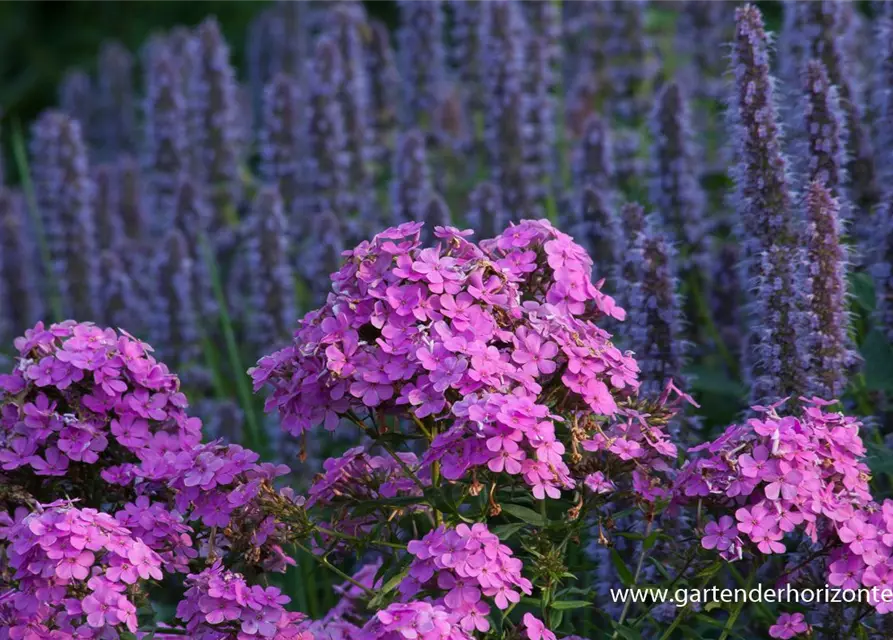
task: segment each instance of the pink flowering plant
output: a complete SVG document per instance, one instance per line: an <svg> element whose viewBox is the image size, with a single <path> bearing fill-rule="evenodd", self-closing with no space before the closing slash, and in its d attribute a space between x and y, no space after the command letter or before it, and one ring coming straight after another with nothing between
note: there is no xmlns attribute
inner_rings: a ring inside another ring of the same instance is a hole
<svg viewBox="0 0 893 640"><path fill-rule="evenodd" d="M319 428L341 433L349 444L327 459L302 496L288 485L287 470L234 443L202 442L200 421L191 416L177 377L153 357L151 348L127 333L83 323L39 324L17 340L15 370L0 378L0 624L1 640L143 638L354 640L555 640L585 634L591 638L731 637L744 604L615 600L609 590L741 587L755 584L868 588L893 584L893 504L872 499L858 421L833 411L826 401L801 399L798 415L783 415L779 406L754 408L754 417L687 451L672 440L684 405L695 402L669 379L658 398L641 394L635 355L618 347L604 325L621 328L625 313L592 279L593 262L573 240L546 221L524 221L479 244L453 227L436 227L431 247L421 244L422 223L402 223L345 252L325 304L302 318L289 345L261 359L249 373L285 432L301 440L324 437ZM777 639L883 630L890 604L875 598L850 611L834 609L818 623L796 604L756 608L747 627ZM331 606L312 619L280 587L285 573L314 581Z"/></svg>

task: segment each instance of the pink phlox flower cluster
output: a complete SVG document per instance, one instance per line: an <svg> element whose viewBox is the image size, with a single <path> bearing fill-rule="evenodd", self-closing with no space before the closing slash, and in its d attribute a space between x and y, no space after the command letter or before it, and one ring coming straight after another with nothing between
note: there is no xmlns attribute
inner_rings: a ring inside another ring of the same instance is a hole
<svg viewBox="0 0 893 640"><path fill-rule="evenodd" d="M19 355L17 368L10 374L0 376L0 467L7 472L26 467L39 476L63 476L72 462L95 464L109 447L135 459L145 453L174 450L187 450L201 441L201 422L186 415L186 397L179 389L179 380L151 356L151 348L124 332L98 328L92 324L67 321L45 328L41 322L14 342ZM117 457L103 455L103 461Z"/></svg>
<svg viewBox="0 0 893 640"><path fill-rule="evenodd" d="M13 583L5 592L0 592L0 600L11 600L17 617L10 621L11 637L26 637L25 630L45 628L76 630L79 638L99 638L109 628L121 626L133 632L137 629L136 608L132 600L142 581L162 579L161 557L109 515L87 508L76 508L70 503L60 501L41 506L39 511L25 514L3 532Z"/></svg>
<svg viewBox="0 0 893 640"><path fill-rule="evenodd" d="M525 635L528 640L556 640L555 634L548 629L543 622L531 614L527 612L522 619L525 630Z"/></svg>
<svg viewBox="0 0 893 640"><path fill-rule="evenodd" d="M806 622L804 614L800 613L788 614L790 613L782 613L778 618L775 624L769 628L769 633L770 637L782 640L788 640L802 634L807 634L811 628Z"/></svg>
<svg viewBox="0 0 893 640"><path fill-rule="evenodd" d="M177 607L177 617L184 621L191 637L201 640L251 640L257 638L270 638L276 640L312 640L312 635L303 630L305 615L286 611L284 605L291 600L276 587L249 586L242 575L225 569L219 561L199 574L190 574L186 579L187 592Z"/></svg>
<svg viewBox="0 0 893 640"><path fill-rule="evenodd" d="M290 346L262 359L251 372L256 389L272 387L266 409L279 411L285 430L297 436L320 423L334 430L345 414L396 413L417 420L459 420L455 427L439 437L423 460L426 465L442 457L445 477L454 478L477 466L522 477L540 499L574 486L563 460L564 447L558 440L540 395L563 386L571 391L563 405L612 417L618 410L617 399L636 393L638 368L632 356L619 350L595 321L606 316L622 319L625 313L590 280L592 262L583 249L547 221L522 221L494 239L475 244L454 228L437 228L435 247L420 246L420 223L407 223L385 231L345 253L345 264L333 277L333 288L325 306L304 316Z"/></svg>
<svg viewBox="0 0 893 640"><path fill-rule="evenodd" d="M492 598L498 609L505 610L519 602L522 594L532 594L532 583L521 575L522 562L514 557L511 549L505 545L480 522L471 526L461 524L454 529L442 526L430 532L420 540L410 542L408 550L414 557L407 576L398 587L403 597L412 597L425 590L439 590L447 592L440 603L452 614L456 616L462 629L469 632L477 631L486 632L489 628L488 614L491 608L482 601L482 596Z"/></svg>
<svg viewBox="0 0 893 640"><path fill-rule="evenodd" d="M701 455L689 461L677 477L674 489L674 500L683 504L700 499L727 511L717 521L708 523L702 543L705 548L717 550L729 560L739 559L748 540L761 554L776 554L785 552L784 538L795 533L803 534L814 544L837 534L856 556L871 554L876 548L876 527L859 513L872 502L868 486L868 468L860 459L866 452L858 433L859 423L853 418L823 411L824 403L808 401L800 417L780 416L774 407L763 409L759 416L742 425L732 425L717 439L690 449L690 453Z"/></svg>
<svg viewBox="0 0 893 640"><path fill-rule="evenodd" d="M472 640L472 636L458 624L457 615L450 612L441 605L435 605L425 602L411 602L407 603L395 603L380 611L371 619L355 637L355 640Z"/></svg>
<svg viewBox="0 0 893 640"><path fill-rule="evenodd" d="M189 571L188 562L198 556L198 552L193 546L193 529L185 523L180 515L168 509L166 505L156 502L152 502L148 496L142 495L115 513L115 519L130 530L134 535L159 554L164 564L165 571L185 573Z"/></svg>

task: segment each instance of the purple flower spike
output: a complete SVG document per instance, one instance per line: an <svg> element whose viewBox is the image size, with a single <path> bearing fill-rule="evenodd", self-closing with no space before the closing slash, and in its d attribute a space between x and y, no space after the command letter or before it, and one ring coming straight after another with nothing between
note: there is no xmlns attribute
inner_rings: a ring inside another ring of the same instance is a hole
<svg viewBox="0 0 893 640"><path fill-rule="evenodd" d="M391 219L396 224L414 221L422 221L425 213L424 208L428 201L432 187L429 168L427 162L424 135L418 131L409 131L401 136L394 159L393 176L391 187Z"/></svg>
<svg viewBox="0 0 893 640"><path fill-rule="evenodd" d="M97 131L97 148L102 157L110 160L121 153L133 151L137 138L137 129L136 98L134 90L134 57L120 42L107 42L100 49L97 66L97 91L98 109L96 125Z"/></svg>
<svg viewBox="0 0 893 640"><path fill-rule="evenodd" d="M0 189L0 293L3 297L0 301L0 334L6 336L6 331L17 332L23 327L31 326L43 315L43 307L37 275L38 271L33 268L38 259L34 248L30 243L26 222L24 204L21 197L5 187Z"/></svg>
<svg viewBox="0 0 893 640"><path fill-rule="evenodd" d="M420 2L407 0L399 2L400 26L397 33L399 62L405 95L403 121L406 127L422 126L424 115L431 112L438 105L440 89L445 77L445 53L443 47L444 31L442 5L439 0Z"/></svg>
<svg viewBox="0 0 893 640"><path fill-rule="evenodd" d="M803 112L808 148L804 155L807 160L805 174L806 184L817 181L828 189L833 197L840 198L846 182L845 161L846 130L839 104L836 87L831 84L824 66L819 60L811 60L807 65L803 78L804 106Z"/></svg>
<svg viewBox="0 0 893 640"><path fill-rule="evenodd" d="M234 71L229 59L229 49L215 19L209 18L199 25L190 44L193 65L188 104L190 140L195 155L192 173L199 182L208 188L213 212L210 229L215 232L228 225L228 219L234 216L241 196L239 128L240 108Z"/></svg>
<svg viewBox="0 0 893 640"><path fill-rule="evenodd" d="M153 263L154 292L150 320L150 333L156 343L163 346L158 350L164 358L179 365L190 362L200 355L199 331L193 297L193 274L194 266L186 239L180 231L172 228Z"/></svg>
<svg viewBox="0 0 893 640"><path fill-rule="evenodd" d="M98 282L94 261L96 253L93 207L94 186L90 178L87 154L79 123L59 112L47 111L33 125L32 154L31 164L33 171L38 210L41 216L52 263L52 273L48 276L56 279L64 313L88 321L98 318Z"/></svg>
<svg viewBox="0 0 893 640"><path fill-rule="evenodd" d="M316 217L330 212L341 220L347 216L348 194L348 160L345 150L346 143L343 117L338 99L338 94L342 80L342 61L336 41L324 34L317 41L313 57L308 63L308 100L306 130L305 173L308 181L302 228L313 226Z"/></svg>
<svg viewBox="0 0 893 640"><path fill-rule="evenodd" d="M369 90L369 104L372 144L371 157L376 162L378 175L384 174L391 161L391 151L395 142L398 119L398 107L400 95L400 78L395 55L391 42L390 32L386 24L378 20L371 20L369 26L370 32L366 54L366 59Z"/></svg>
<svg viewBox="0 0 893 640"><path fill-rule="evenodd" d="M439 194L433 193L425 207L423 222L425 223L423 238L427 237L427 242L433 242L436 227L448 227L452 225L452 220L449 208L445 200Z"/></svg>
<svg viewBox="0 0 893 640"><path fill-rule="evenodd" d="M573 237L586 248L594 264L592 276L595 281L606 279L608 290L616 289L615 279L618 274L624 241L619 218L608 193L593 186L587 184L583 188L574 208L576 218L571 226Z"/></svg>
<svg viewBox="0 0 893 640"><path fill-rule="evenodd" d="M92 146L96 137L95 131L99 108L96 97L96 92L90 75L81 69L74 69L67 72L63 78L59 88L59 106L60 110L79 122L85 142Z"/></svg>
<svg viewBox="0 0 893 640"><path fill-rule="evenodd" d="M449 6L453 15L451 37L450 61L455 69L459 80L464 90L466 110L469 114L477 114L483 110L481 44L479 26L483 11L483 3L460 0L451 0Z"/></svg>
<svg viewBox="0 0 893 640"><path fill-rule="evenodd" d="M519 4L502 0L484 3L479 35L481 42L485 100L484 137L491 170L491 179L500 186L505 207L511 220L519 220L531 215L532 209L527 182L524 159L528 157L525 134L525 103L523 82L524 74L524 46L526 31Z"/></svg>
<svg viewBox="0 0 893 640"><path fill-rule="evenodd" d="M304 121L299 86L295 80L283 74L277 74L264 90L261 128L259 133L260 151L260 174L265 182L276 187L282 199L284 214L290 223L289 232L300 235L299 200L301 193L301 172Z"/></svg>
<svg viewBox="0 0 893 640"><path fill-rule="evenodd" d="M148 68L145 75L144 131L142 163L146 178L147 209L150 213L148 227L154 234L163 234L173 224L174 202L178 182L189 169L187 107L183 91L184 85L178 64L182 59L176 58L173 51L163 44L159 44L149 56Z"/></svg>
<svg viewBox="0 0 893 640"><path fill-rule="evenodd" d="M248 313L250 339L259 352L284 343L290 335L296 318L293 281L291 267L289 263L288 226L283 211L283 204L275 186L266 186L261 189L254 200L247 251L249 273L253 281L251 289L253 297L251 309Z"/></svg>
<svg viewBox="0 0 893 640"><path fill-rule="evenodd" d="M709 262L708 229L704 213L705 197L699 181L700 173L691 130L688 104L679 85L672 82L666 85L659 94L651 120L652 150L651 155L650 200L662 217L664 226L671 231L677 244L681 249L681 264L683 277L694 271L706 272Z"/></svg>
<svg viewBox="0 0 893 640"><path fill-rule="evenodd" d="M867 215L880 200L881 195L873 147L867 125L861 87L852 61L848 56L848 49L845 37L845 3L825 1L821 2L798 2L787 5L786 10L795 13L791 19L796 24L790 29L796 34L794 39L802 49L801 58L797 58L797 69L802 72L810 59L820 60L825 66L830 83L837 88L848 134L847 141L848 160L847 171L852 182L851 202ZM866 232L860 223L860 232Z"/></svg>
<svg viewBox="0 0 893 640"><path fill-rule="evenodd" d="M805 198L806 231L805 235L806 253L804 262L807 270L805 288L809 293L809 356L808 387L809 395L831 400L840 397L846 389L848 368L853 362L848 335L849 326L846 270L847 259L845 246L841 241L842 234L839 207L829 188L817 180L809 184Z"/></svg>
<svg viewBox="0 0 893 640"><path fill-rule="evenodd" d="M490 182L483 182L476 186L469 196L469 202L465 222L467 226L476 230L477 234L483 239L494 238L505 226L507 221L499 188Z"/></svg>

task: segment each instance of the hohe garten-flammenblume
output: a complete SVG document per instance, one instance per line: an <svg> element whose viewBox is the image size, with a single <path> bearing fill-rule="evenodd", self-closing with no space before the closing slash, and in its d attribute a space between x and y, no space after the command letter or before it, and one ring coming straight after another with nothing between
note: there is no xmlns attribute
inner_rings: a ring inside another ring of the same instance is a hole
<svg viewBox="0 0 893 640"><path fill-rule="evenodd" d="M300 439L324 437L320 429L358 431L362 444L328 461L304 497L276 481L286 470L237 445L201 441L201 423L190 415L177 376L152 357L150 347L127 333L83 323L38 324L16 340L17 365L0 379L3 577L0 607L4 638L261 638L423 640L486 638L555 639L566 614L600 604L582 578L568 572L567 559L583 529L595 530L606 549L625 541L635 554L629 567L616 551L611 556L624 584L641 584L653 566L686 585L742 579L857 588L893 583L893 503L872 501L857 421L832 411L823 400L802 398L798 415L785 415L780 406L754 407L754 417L683 453L671 439L671 425L690 398L670 381L659 398L640 397L635 357L616 348L601 321L622 322L626 313L591 280L592 261L574 241L545 221L527 220L475 245L467 231L438 226L428 247L420 242L422 223L404 223L345 253L325 305L301 319L292 344L260 360L250 375L287 432ZM343 582L338 603L319 621L290 610L289 600L268 578L288 568L296 546ZM674 622L659 626L663 612L625 608L608 631L618 637L655 637L699 612L679 609ZM766 623L773 638L809 632L809 624L794 610ZM858 625L873 625L891 605L878 601ZM730 631L737 616L734 610L716 623ZM170 607L159 606L172 592L180 595Z"/></svg>

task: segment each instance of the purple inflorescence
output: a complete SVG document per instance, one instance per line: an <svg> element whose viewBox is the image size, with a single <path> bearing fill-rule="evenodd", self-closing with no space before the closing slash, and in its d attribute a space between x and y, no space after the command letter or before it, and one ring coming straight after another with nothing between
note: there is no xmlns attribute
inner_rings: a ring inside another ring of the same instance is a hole
<svg viewBox="0 0 893 640"><path fill-rule="evenodd" d="M292 77L282 74L276 74L264 90L261 124L259 133L260 175L264 182L275 186L282 199L284 213L289 223L289 232L298 236L302 227L300 215L299 200L301 193L301 171L304 123L299 85Z"/></svg>
<svg viewBox="0 0 893 640"><path fill-rule="evenodd" d="M629 300L636 280L639 261L636 257L633 249L638 238L645 230L646 222L646 216L644 208L637 202L626 202L620 209L618 220L620 233L618 245L615 249L619 254L618 267L614 276L616 280L615 286L617 293L615 297L620 305L629 309Z"/></svg>
<svg viewBox="0 0 893 640"><path fill-rule="evenodd" d="M427 237L429 243L435 240L434 234L436 227L448 227L452 225L452 219L449 207L443 197L436 193L432 193L425 207L422 221L424 224L423 230L426 232L422 234L423 239Z"/></svg>
<svg viewBox="0 0 893 640"><path fill-rule="evenodd" d="M526 179L530 200L536 205L532 212L536 215L542 215L545 210L544 201L552 195L551 179L556 172L553 154L556 140L555 129L555 106L552 91L553 86L552 53L549 42L545 37L528 30L528 37L525 44L526 62L524 105L525 116L524 135L525 167Z"/></svg>
<svg viewBox="0 0 893 640"><path fill-rule="evenodd" d="M378 20L371 20L369 24L369 33L368 44L365 56L369 90L369 120L371 131L371 157L378 165L380 174L383 167L389 166L398 122L398 108L401 87L395 52L392 47L390 32L386 24Z"/></svg>
<svg viewBox="0 0 893 640"><path fill-rule="evenodd" d="M260 352L282 344L291 334L296 317L292 271L289 262L288 229L282 201L275 186L264 186L255 197L252 215L249 223L250 233L247 246L247 261L252 284L252 297L250 309L247 313L249 321L249 339Z"/></svg>
<svg viewBox="0 0 893 640"><path fill-rule="evenodd" d="M826 187L834 197L840 198L847 181L845 166L846 133L844 120L841 114L836 87L831 84L824 66L819 60L811 60L807 65L803 76L802 87L804 95L802 112L807 144L806 152L800 158L801 162L805 160L805 184L817 181Z"/></svg>
<svg viewBox="0 0 893 640"><path fill-rule="evenodd" d="M426 157L425 140L423 134L418 131L412 130L403 134L398 141L394 159L391 187L391 219L394 224L423 221L424 209L431 195L431 179Z"/></svg>
<svg viewBox="0 0 893 640"><path fill-rule="evenodd" d="M643 0L611 1L608 8L608 30L605 48L608 61L608 72L611 84L612 110L614 118L626 124L635 125L643 120L647 114L649 102L647 91L651 81L652 69L651 56L651 44L645 29L646 2Z"/></svg>
<svg viewBox="0 0 893 640"><path fill-rule="evenodd" d="M586 248L594 264L592 277L595 281L606 279L608 291L616 287L615 277L618 272L622 249L624 245L621 224L613 204L610 193L590 184L585 184L573 206L575 218L570 227L571 232L576 241Z"/></svg>
<svg viewBox="0 0 893 640"><path fill-rule="evenodd" d="M99 165L93 169L93 181L95 188L93 205L97 247L100 251L111 248L119 249L123 232L121 221L118 216L118 209L115 190L117 177L114 167L110 165Z"/></svg>
<svg viewBox="0 0 893 640"><path fill-rule="evenodd" d="M633 279L629 292L628 309L630 345L635 352L640 372L641 392L654 397L659 396L666 386L668 380L672 380L678 385L682 385L686 343L683 337L682 316L682 306L678 293L673 248L667 237L660 229L661 222L652 216L646 219L645 227L632 243Z"/></svg>
<svg viewBox="0 0 893 640"><path fill-rule="evenodd" d="M479 26L484 8L482 2L469 2L465 0L452 0L449 4L452 11L452 17L450 39L450 61L463 88L466 110L471 115L480 113L483 107L482 84L483 67L482 67L480 31Z"/></svg>
<svg viewBox="0 0 893 640"><path fill-rule="evenodd" d="M89 321L96 318L98 283L94 260L96 254L93 209L94 186L91 180L86 150L79 123L61 112L47 111L34 124L31 152L37 207L42 220L50 255L52 273L48 276L54 279L65 314Z"/></svg>
<svg viewBox="0 0 893 640"><path fill-rule="evenodd" d="M583 129L582 136L573 152L572 161L572 176L574 187L580 189L587 185L603 191L613 191L615 182L615 170L613 160L613 143L611 131L604 119L594 114L587 118Z"/></svg>
<svg viewBox="0 0 893 640"><path fill-rule="evenodd" d="M184 177L178 185L174 200L173 227L179 230L185 239L190 265L188 270L191 278L190 291L193 309L204 317L210 317L217 312L218 305L213 293L209 269L202 247L207 242L212 216L205 193L200 185Z"/></svg>
<svg viewBox="0 0 893 640"><path fill-rule="evenodd" d="M724 55L719 55L726 47L732 36L733 14L734 4L707 0L686 0L678 17L675 43L677 51L686 58L680 72L680 77L687 94L699 99L717 101L723 100L726 87L724 77L726 60Z"/></svg>
<svg viewBox="0 0 893 640"><path fill-rule="evenodd" d="M200 337L193 294L194 266L186 237L178 229L172 228L167 235L151 266L153 279L153 292L149 321L149 333L160 346L159 353L165 358L180 365L191 362L200 355Z"/></svg>
<svg viewBox="0 0 893 640"><path fill-rule="evenodd" d="M848 329L849 325L846 271L847 259L846 248L843 243L839 206L829 187L817 180L809 183L805 196L805 257L806 281L803 288L808 292L809 359L808 390L810 395L830 400L841 396L846 389L848 369L853 360L849 347Z"/></svg>
<svg viewBox="0 0 893 640"><path fill-rule="evenodd" d="M178 182L189 170L190 157L187 120L187 106L183 91L184 85L178 64L181 59L176 58L174 52L163 44L159 44L149 55L148 69L145 75L145 100L143 112L143 128L142 163L146 178L147 209L150 215L147 226L154 234L162 234L173 224L174 200Z"/></svg>
<svg viewBox="0 0 893 640"><path fill-rule="evenodd" d="M705 218L705 196L699 181L700 173L691 131L688 103L679 84L671 82L664 86L658 97L651 120L652 151L651 155L650 200L663 219L663 224L674 234L676 244L681 248L682 272L705 271L709 264L708 227Z"/></svg>
<svg viewBox="0 0 893 640"><path fill-rule="evenodd" d="M316 217L330 212L340 219L346 218L347 212L348 162L345 150L345 139L344 122L338 98L343 70L341 57L336 41L329 36L323 35L317 41L313 57L308 63L308 97L306 127L306 149L303 154L307 184L304 206L304 224L312 226Z"/></svg>
<svg viewBox="0 0 893 640"><path fill-rule="evenodd" d="M97 66L97 119L96 123L97 143L97 151L103 157L111 159L119 154L133 149L137 138L137 127L136 98L134 90L134 57L120 42L107 42L100 49Z"/></svg>
<svg viewBox="0 0 893 640"><path fill-rule="evenodd" d="M327 12L326 30L337 44L341 55L342 69L337 95L344 124L345 151L350 195L350 208L365 219L372 211L371 176L368 165L371 159L369 117L369 82L366 69L363 35L368 27L365 11L361 2L338 2Z"/></svg>
<svg viewBox="0 0 893 640"><path fill-rule="evenodd" d="M872 100L875 119L875 128L877 133L878 149L887 150L893 148L893 4L884 2L884 11L878 20L877 36L873 41L877 43L880 54L874 70ZM888 153L881 152L877 157L879 173L886 183L893 175L893 160Z"/></svg>
<svg viewBox="0 0 893 640"><path fill-rule="evenodd" d="M739 237L744 249L744 265L748 288L752 288L749 346L746 350L746 366L752 387L752 400L756 403L768 402L789 396L797 397L804 392L805 353L802 321L795 278L796 263L791 256L797 245L794 210L787 173L787 161L782 151L771 77L769 72L768 39L760 12L751 4L736 10L736 30L733 54L735 84L731 115L737 127L737 153L740 160L735 175L737 186L736 203L739 219Z"/></svg>
<svg viewBox="0 0 893 640"><path fill-rule="evenodd" d="M34 268L37 258L34 248L30 243L25 217L24 204L20 195L5 187L0 187L0 293L3 297L0 301L0 334L8 338L6 331L17 332L19 327L31 326L43 315L43 306L37 275L38 271Z"/></svg>
<svg viewBox="0 0 893 640"><path fill-rule="evenodd" d="M502 0L484 3L480 32L485 103L484 135L492 180L500 186L505 208L511 220L518 220L530 215L532 211L524 159L528 157L525 138L524 49L526 30L519 4Z"/></svg>
<svg viewBox="0 0 893 640"><path fill-rule="evenodd" d="M80 69L72 69L65 74L60 85L58 94L60 110L79 122L85 142L90 143L95 140L95 130L99 106L96 99L96 94L93 82L88 73Z"/></svg>
<svg viewBox="0 0 893 640"><path fill-rule="evenodd" d="M407 0L399 2L400 26L397 33L399 65L403 82L402 86L404 94L402 120L405 126L416 127L422 126L426 114L430 113L438 103L441 86L445 78L445 54L443 46L444 28L442 6L439 0L420 2Z"/></svg>
<svg viewBox="0 0 893 640"><path fill-rule="evenodd" d="M239 142L240 132L238 124L240 113L235 76L229 58L229 49L221 33L219 25L215 19L208 18L198 26L190 44L193 68L187 101L189 130L189 143L194 149L194 163L191 174L208 189L213 209L211 228L214 232L227 226L229 217L234 215L241 196L241 182L239 174L240 147Z"/></svg>
<svg viewBox="0 0 893 640"><path fill-rule="evenodd" d="M482 239L494 238L506 225L506 216L499 187L490 182L481 182L470 192L465 221L466 226L475 229L478 236Z"/></svg>
<svg viewBox="0 0 893 640"><path fill-rule="evenodd" d="M848 160L847 170L851 180L852 202L867 214L880 200L880 188L878 181L873 147L867 125L861 85L848 54L845 38L845 3L824 1L793 3L787 9L793 13L792 40L800 48L793 57L800 72L811 59L820 60L825 66L830 83L837 88L848 134L847 141ZM798 53L803 57L797 58Z"/></svg>

